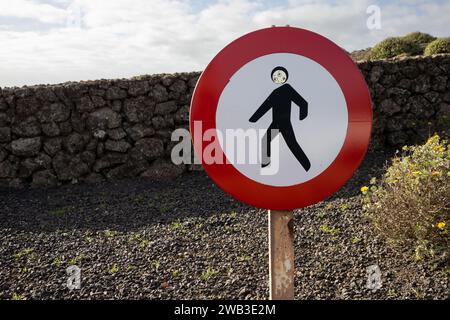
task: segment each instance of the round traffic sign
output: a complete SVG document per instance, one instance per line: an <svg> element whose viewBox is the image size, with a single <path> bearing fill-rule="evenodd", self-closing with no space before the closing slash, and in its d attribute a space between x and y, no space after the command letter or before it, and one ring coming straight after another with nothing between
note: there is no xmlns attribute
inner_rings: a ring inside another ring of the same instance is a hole
<svg viewBox="0 0 450 320"><path fill-rule="evenodd" d="M315 33L303 29L288 27L272 27L250 33L232 42L216 55L199 78L192 98L190 114L190 127L195 152L208 175L225 191L239 200L257 207L276 210L289 210L306 206L322 200L333 194L350 178L361 162L368 147L372 123L372 111L369 91L361 73L349 56L333 42Z"/></svg>

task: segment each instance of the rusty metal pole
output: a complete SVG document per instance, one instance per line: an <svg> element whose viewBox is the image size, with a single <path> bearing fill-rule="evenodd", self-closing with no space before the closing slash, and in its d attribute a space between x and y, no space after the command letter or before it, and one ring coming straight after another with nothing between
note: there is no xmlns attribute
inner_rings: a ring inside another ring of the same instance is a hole
<svg viewBox="0 0 450 320"><path fill-rule="evenodd" d="M268 214L269 228L269 272L270 300L294 300L294 277L295 271L294 250L293 211L273 211L269 210Z"/></svg>

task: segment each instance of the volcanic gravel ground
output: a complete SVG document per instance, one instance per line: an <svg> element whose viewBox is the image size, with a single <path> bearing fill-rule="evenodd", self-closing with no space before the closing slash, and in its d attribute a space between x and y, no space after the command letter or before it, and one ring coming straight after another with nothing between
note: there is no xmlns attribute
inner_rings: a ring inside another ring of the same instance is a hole
<svg viewBox="0 0 450 320"><path fill-rule="evenodd" d="M203 172L191 172L173 181L125 180L94 185L69 185L53 189L0 190L0 299L22 298L29 299L268 299L268 285L267 211L257 209L241 204L219 190ZM370 152L353 178L332 198L307 208L295 211L296 299L380 299L429 298L448 299L448 276L441 270L407 259L396 249L389 248L371 232L371 225L361 210L360 187L368 182L372 176L380 176L389 157L384 153ZM81 268L81 290L68 290L66 268L74 264ZM367 267L377 264L381 271L382 289L367 289Z"/></svg>

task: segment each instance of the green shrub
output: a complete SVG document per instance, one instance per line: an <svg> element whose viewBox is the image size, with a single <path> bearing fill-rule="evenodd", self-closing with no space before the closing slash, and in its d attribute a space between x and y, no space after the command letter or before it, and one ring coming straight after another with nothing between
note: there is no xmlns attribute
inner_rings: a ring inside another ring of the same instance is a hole
<svg viewBox="0 0 450 320"><path fill-rule="evenodd" d="M433 41L426 46L424 53L426 55L430 55L442 53L450 53L450 37L446 38L440 38Z"/></svg>
<svg viewBox="0 0 450 320"><path fill-rule="evenodd" d="M417 259L432 258L436 261L443 262L448 261L450 250L449 226L450 222L450 147L445 140L440 140L439 136L435 135L422 146L403 147L404 152L403 156L396 156L379 183L373 178L370 187L365 186L360 189L364 195L364 208L373 222L376 231L388 240L391 244L403 246L408 249L408 254L415 255Z"/></svg>
<svg viewBox="0 0 450 320"><path fill-rule="evenodd" d="M412 32L403 37L404 40L410 41L418 44L424 47L431 42L437 39L436 38L436 37L430 35L430 34L419 32Z"/></svg>
<svg viewBox="0 0 450 320"><path fill-rule="evenodd" d="M390 37L380 42L371 49L370 54L370 59L374 60L377 59L383 59L395 57L401 55L414 55L421 54L422 50L419 44L405 39L400 37Z"/></svg>
<svg viewBox="0 0 450 320"><path fill-rule="evenodd" d="M357 50L350 53L351 58L355 61L359 61L368 60L370 59L370 48L366 48L368 49Z"/></svg>
<svg viewBox="0 0 450 320"><path fill-rule="evenodd" d="M216 276L218 273L218 271L210 267L208 267L208 269L201 274L201 278L203 281L207 281L212 277Z"/></svg>

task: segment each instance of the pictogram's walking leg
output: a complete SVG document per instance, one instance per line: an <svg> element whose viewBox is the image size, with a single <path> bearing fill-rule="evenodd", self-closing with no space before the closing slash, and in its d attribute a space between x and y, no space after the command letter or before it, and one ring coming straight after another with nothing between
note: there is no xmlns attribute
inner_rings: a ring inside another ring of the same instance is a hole
<svg viewBox="0 0 450 320"><path fill-rule="evenodd" d="M287 126L285 126L281 131L281 133L287 145L291 151L306 171L310 170L311 164L308 158L296 140L296 138L293 129L291 125Z"/></svg>

